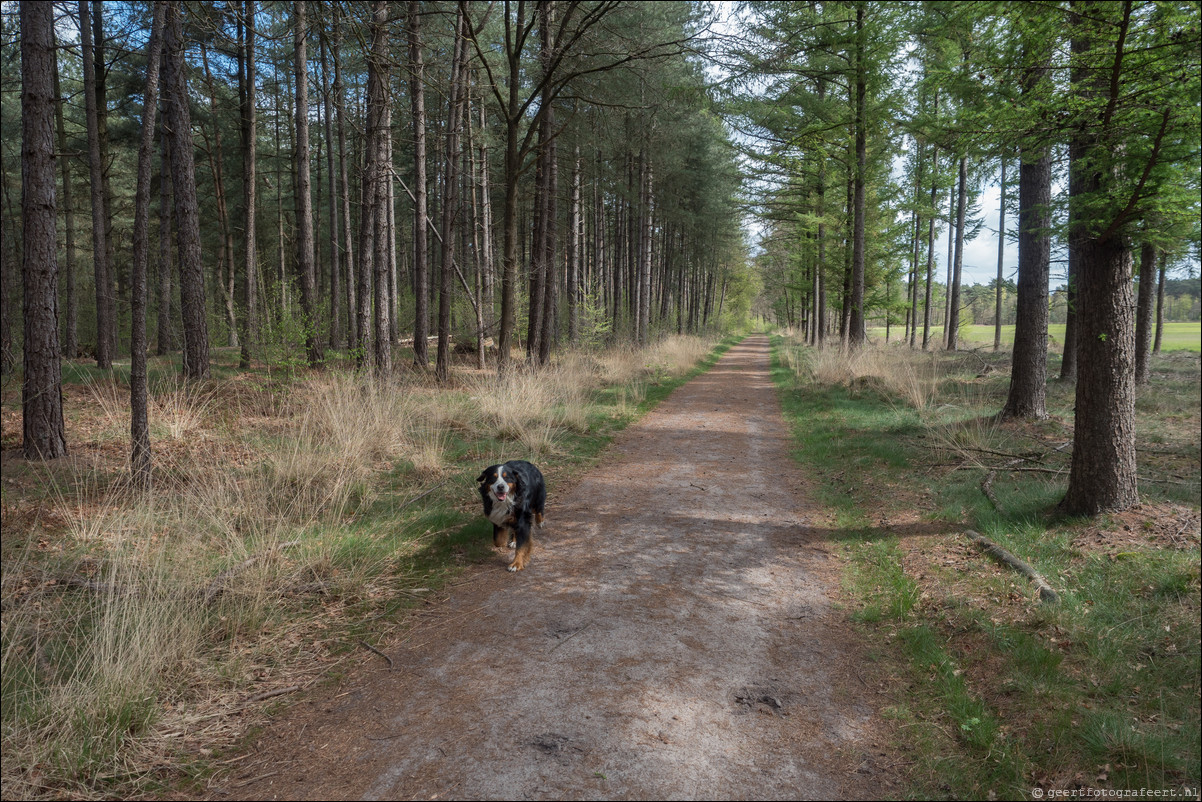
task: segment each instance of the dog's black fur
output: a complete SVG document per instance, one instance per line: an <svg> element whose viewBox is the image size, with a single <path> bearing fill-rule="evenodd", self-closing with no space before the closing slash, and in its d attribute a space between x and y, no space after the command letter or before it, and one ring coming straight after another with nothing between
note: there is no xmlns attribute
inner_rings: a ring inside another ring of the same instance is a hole
<svg viewBox="0 0 1202 802"><path fill-rule="evenodd" d="M494 546L515 548L514 558L507 570L513 572L522 570L529 561L533 546L532 525L542 526L546 497L546 490L543 477L538 468L529 462L520 459L486 467L477 479L485 515L493 524Z"/></svg>

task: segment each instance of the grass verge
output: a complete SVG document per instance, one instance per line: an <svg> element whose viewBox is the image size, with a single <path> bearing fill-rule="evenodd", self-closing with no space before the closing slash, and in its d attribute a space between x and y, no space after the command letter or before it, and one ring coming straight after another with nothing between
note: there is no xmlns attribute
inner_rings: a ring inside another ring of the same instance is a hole
<svg viewBox="0 0 1202 802"><path fill-rule="evenodd" d="M798 444L797 456L818 480L820 499L830 508L845 564L845 588L853 616L875 645L873 673L895 700L887 712L910 763L911 796L922 798L1047 798L1054 792L1098 795L1148 792L1197 799L1200 772L1199 423L1199 359L1181 352L1157 358L1152 385L1140 390L1137 442L1143 504L1135 511L1093 519L1066 519L1053 513L1066 488L1073 388L1054 382L1048 388L1051 419L1035 423L999 423L993 416L1004 404L1008 383L1008 355L968 353L926 355L895 347L847 359L832 351L817 353L783 336L774 338L774 375ZM972 528L1033 565L1061 594L1060 604L1042 604L1025 577L989 562L962 534ZM981 491L992 470L996 508Z"/></svg>
<svg viewBox="0 0 1202 802"><path fill-rule="evenodd" d="M514 370L506 380L460 366L444 387L415 372L384 382L335 370L236 370L237 351L218 351L214 381L184 385L166 361L152 369L150 417L155 465L154 488L144 493L127 484L128 390L124 376L68 366L64 391L71 456L51 463L29 463L19 458L20 401L17 383L4 391L3 554L3 795L4 799L133 797L197 793L247 731L294 694L337 677L348 660L372 658L364 648L404 633L408 610L432 598L465 567L496 560L473 482L482 465L513 458L531 458L544 469L552 496L593 460L614 435L731 346L693 337L670 337L648 348L562 353L544 370Z"/></svg>

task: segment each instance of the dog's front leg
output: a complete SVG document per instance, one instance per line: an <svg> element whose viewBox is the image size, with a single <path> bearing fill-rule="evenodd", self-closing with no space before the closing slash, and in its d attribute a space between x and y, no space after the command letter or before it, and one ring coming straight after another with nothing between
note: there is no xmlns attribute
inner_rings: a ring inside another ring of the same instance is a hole
<svg viewBox="0 0 1202 802"><path fill-rule="evenodd" d="M531 530L531 521L527 518L521 518L516 523L514 529L514 540L515 552L513 560L508 568L511 573L524 569L529 561L532 552L533 542Z"/></svg>

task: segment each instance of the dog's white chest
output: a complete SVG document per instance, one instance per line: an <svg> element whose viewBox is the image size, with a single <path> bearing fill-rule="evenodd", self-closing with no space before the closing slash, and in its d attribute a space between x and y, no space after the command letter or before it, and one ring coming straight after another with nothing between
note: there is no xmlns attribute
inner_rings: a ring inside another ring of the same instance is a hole
<svg viewBox="0 0 1202 802"><path fill-rule="evenodd" d="M495 525L502 526L511 518L513 509L510 503L493 500L491 510L488 517Z"/></svg>

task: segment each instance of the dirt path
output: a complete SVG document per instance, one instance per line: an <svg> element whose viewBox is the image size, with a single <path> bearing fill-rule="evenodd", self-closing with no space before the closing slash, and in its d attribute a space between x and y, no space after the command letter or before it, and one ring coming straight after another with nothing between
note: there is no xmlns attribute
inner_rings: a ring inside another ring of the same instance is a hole
<svg viewBox="0 0 1202 802"><path fill-rule="evenodd" d="M828 532L808 506L769 374L767 338L755 337L732 349L713 370L687 384L621 437L600 464L564 498L551 494L531 565L516 575L504 571L502 556L459 589L390 654L396 669L361 673L342 688L302 704L274 722L258 740L260 751L215 791L226 798L709 799L877 799L890 794L886 737L874 710L880 702L857 670L862 648L831 605L838 581L824 541Z"/></svg>

